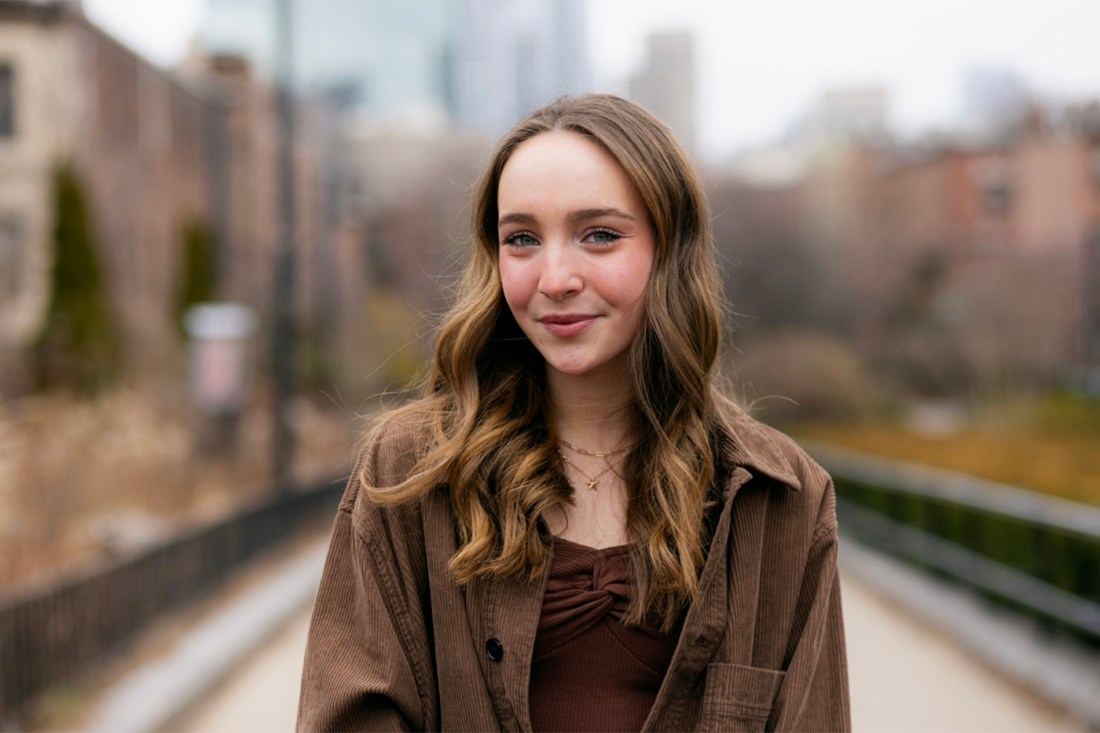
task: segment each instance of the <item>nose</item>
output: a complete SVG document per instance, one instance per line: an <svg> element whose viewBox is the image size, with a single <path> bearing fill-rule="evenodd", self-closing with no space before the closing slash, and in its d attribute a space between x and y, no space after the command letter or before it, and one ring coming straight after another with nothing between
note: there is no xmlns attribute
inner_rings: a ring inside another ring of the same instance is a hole
<svg viewBox="0 0 1100 733"><path fill-rule="evenodd" d="M551 243L544 243L543 258L539 281L539 292L552 300L560 301L582 291L584 282L582 274L580 259L574 249L567 244Z"/></svg>

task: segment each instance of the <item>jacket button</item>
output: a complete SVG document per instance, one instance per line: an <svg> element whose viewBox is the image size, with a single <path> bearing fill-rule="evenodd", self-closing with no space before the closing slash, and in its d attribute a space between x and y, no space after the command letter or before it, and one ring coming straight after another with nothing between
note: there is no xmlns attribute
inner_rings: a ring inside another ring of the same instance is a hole
<svg viewBox="0 0 1100 733"><path fill-rule="evenodd" d="M486 651L488 658L492 661L497 662L502 659L504 651L503 644L496 638L489 638L486 643Z"/></svg>

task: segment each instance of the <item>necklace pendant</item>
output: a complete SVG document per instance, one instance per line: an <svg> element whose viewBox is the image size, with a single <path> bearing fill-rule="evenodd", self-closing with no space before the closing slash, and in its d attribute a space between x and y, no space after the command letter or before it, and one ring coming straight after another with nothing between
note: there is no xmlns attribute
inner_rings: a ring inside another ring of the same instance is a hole
<svg viewBox="0 0 1100 733"><path fill-rule="evenodd" d="M587 486L588 490L592 491L596 491L599 484L599 480L594 478L587 479Z"/></svg>

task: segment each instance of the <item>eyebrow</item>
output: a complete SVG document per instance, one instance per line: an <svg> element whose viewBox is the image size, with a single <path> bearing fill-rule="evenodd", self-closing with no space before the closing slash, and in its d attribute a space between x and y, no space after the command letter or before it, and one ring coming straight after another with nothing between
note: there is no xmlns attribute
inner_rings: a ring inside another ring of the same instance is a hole
<svg viewBox="0 0 1100 733"><path fill-rule="evenodd" d="M596 208L579 210L570 212L567 218L570 223L577 223L605 217L620 218L628 221L635 222L636 218L617 208L610 207L608 208ZM526 213L510 213L501 216L498 222L498 228L510 224L516 224L529 225L537 223L536 217Z"/></svg>

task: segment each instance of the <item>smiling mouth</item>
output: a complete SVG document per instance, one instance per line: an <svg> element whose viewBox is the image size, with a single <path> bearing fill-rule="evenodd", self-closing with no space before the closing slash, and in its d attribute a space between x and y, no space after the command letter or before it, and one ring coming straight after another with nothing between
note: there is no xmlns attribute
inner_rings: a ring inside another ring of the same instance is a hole
<svg viewBox="0 0 1100 733"><path fill-rule="evenodd" d="M538 319L545 329L554 336L565 337L577 335L587 329L597 318L593 315L569 315L549 315Z"/></svg>

